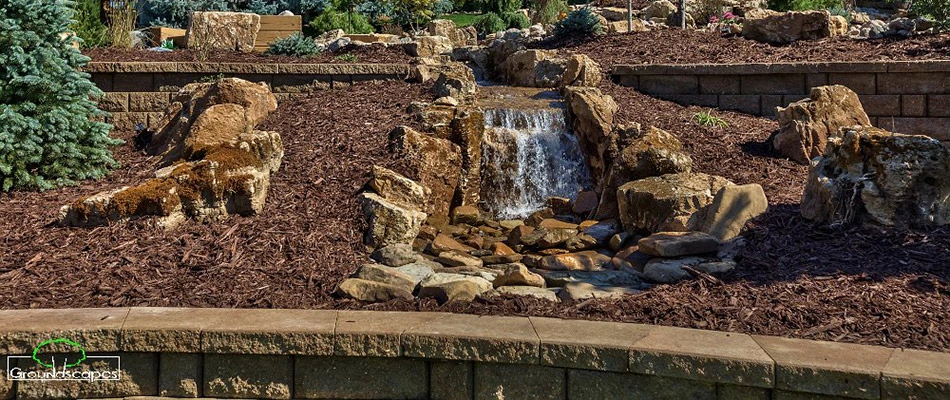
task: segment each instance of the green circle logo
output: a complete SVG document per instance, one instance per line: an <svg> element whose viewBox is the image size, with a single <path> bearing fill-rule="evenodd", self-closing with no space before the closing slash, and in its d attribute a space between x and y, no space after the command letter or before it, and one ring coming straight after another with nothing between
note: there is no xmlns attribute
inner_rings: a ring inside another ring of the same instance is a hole
<svg viewBox="0 0 950 400"><path fill-rule="evenodd" d="M73 363L69 363L65 365L65 368L69 368L77 366L83 362L86 358L86 352L82 346L74 341L64 338L57 338L51 339L42 342L33 349L32 355L32 359L40 365L49 368L55 368L54 363L44 363L38 356L41 348L55 344L65 344L77 348L80 355L79 360Z"/></svg>

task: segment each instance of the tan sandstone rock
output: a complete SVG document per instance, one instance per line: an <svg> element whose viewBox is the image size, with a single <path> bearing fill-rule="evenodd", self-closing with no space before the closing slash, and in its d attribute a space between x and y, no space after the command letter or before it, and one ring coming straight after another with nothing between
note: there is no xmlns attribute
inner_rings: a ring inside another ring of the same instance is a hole
<svg viewBox="0 0 950 400"><path fill-rule="evenodd" d="M407 160L414 175L419 178L418 183L430 189L431 195L423 210L430 215L436 215L447 216L458 185L462 168L460 147L447 140L420 133L408 127L401 126L395 129L390 135L392 150L398 153Z"/></svg>
<svg viewBox="0 0 950 400"><path fill-rule="evenodd" d="M647 232L681 232L695 230L702 225L704 208L710 204L720 189L733 184L724 178L700 173L680 173L648 178L630 182L620 187L617 193L620 217L625 230L630 233Z"/></svg>
<svg viewBox="0 0 950 400"><path fill-rule="evenodd" d="M451 53L454 47L451 39L444 36L418 36L415 41L407 44L406 49L409 54L414 57L432 57Z"/></svg>
<svg viewBox="0 0 950 400"><path fill-rule="evenodd" d="M261 26L260 21L260 15L249 13L225 12L205 12L197 11L192 13L186 36L189 48L204 50L225 50L247 52L252 52Z"/></svg>
<svg viewBox="0 0 950 400"><path fill-rule="evenodd" d="M779 131L772 140L773 147L782 154L802 164L808 164L809 160L823 153L829 137L837 135L840 128L852 126L872 126L856 93L843 85L832 85L812 88L809 98L791 104L785 108L778 108L777 118L780 126Z"/></svg>
<svg viewBox="0 0 950 400"><path fill-rule="evenodd" d="M736 237L741 231L743 227L749 220L765 213L768 209L768 201L761 186L757 184L726 186L719 190L712 202L706 209L700 231L705 232L723 241Z"/></svg>
<svg viewBox="0 0 950 400"><path fill-rule="evenodd" d="M579 55L573 55L568 59L566 68L561 83L562 87L568 86L597 87L602 82L603 74L598 64L586 55L581 54Z"/></svg>
<svg viewBox="0 0 950 400"><path fill-rule="evenodd" d="M181 90L159 125L159 130L147 150L152 154L162 157L153 179L136 186L80 199L61 209L60 222L67 225L90 226L152 216L159 217L155 222L170 229L186 216L197 220L216 219L234 214L250 216L263 211L271 176L280 166L283 155L282 141L278 133L254 130L255 124L276 108L276 101L268 87L230 77L213 83L191 84Z"/></svg>
<svg viewBox="0 0 950 400"><path fill-rule="evenodd" d="M760 17L754 18L746 18L743 25L742 34L745 38L762 42L777 44L785 44L801 40L815 40L830 37L841 33L841 29L838 25L840 21L833 22L831 16L828 11L792 11L784 13L772 12L762 13Z"/></svg>
<svg viewBox="0 0 950 400"><path fill-rule="evenodd" d="M426 213L412 209L406 208L385 199L374 193L363 193L358 197L362 205L363 212L368 224L368 228L364 235L364 244L373 248L377 248L401 243L409 245L418 234L422 223L426 218Z"/></svg>
<svg viewBox="0 0 950 400"><path fill-rule="evenodd" d="M596 177L603 176L606 168L603 156L610 144L610 139L613 128L613 116L620 109L610 96L604 95L598 88L578 87L566 87L563 92L574 133L578 137L579 143L587 156L590 168L591 176Z"/></svg>
<svg viewBox="0 0 950 400"><path fill-rule="evenodd" d="M617 190L621 185L631 181L668 174L691 172L692 160L680 141L673 135L658 128L642 129L639 124L616 127L609 140L609 144L603 157L607 163L605 175L599 181L598 186L602 195L594 218L600 220L616 218L619 214L616 196Z"/></svg>
<svg viewBox="0 0 950 400"><path fill-rule="evenodd" d="M640 252L653 256L669 258L702 254L715 253L719 247L719 243L718 239L710 235L700 232L660 232L639 240L638 244L638 248Z"/></svg>
<svg viewBox="0 0 950 400"><path fill-rule="evenodd" d="M430 193L429 189L422 186L408 178L388 169L378 166L373 166L371 172L371 176L368 186L374 191L382 197L390 201L411 209L421 210L429 199Z"/></svg>

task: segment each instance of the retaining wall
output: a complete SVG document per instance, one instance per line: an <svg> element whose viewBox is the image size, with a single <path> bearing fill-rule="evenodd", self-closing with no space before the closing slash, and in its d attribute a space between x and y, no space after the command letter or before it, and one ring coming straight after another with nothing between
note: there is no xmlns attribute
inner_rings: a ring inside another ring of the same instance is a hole
<svg viewBox="0 0 950 400"><path fill-rule="evenodd" d="M945 141L950 139L950 61L936 61L827 63L734 64L648 65L618 65L612 70L613 79L622 85L632 87L646 94L684 104L739 111L756 115L775 116L775 108L807 97L811 87L833 84L842 84L857 92L874 126L902 133L929 135Z"/></svg>
<svg viewBox="0 0 950 400"><path fill-rule="evenodd" d="M519 317L502 317L433 313L368 312L353 311L125 308L117 309L22 310L0 311L0 354L27 355L43 340L62 336L82 343L89 355L120 355L123 374L121 382L99 383L15 381L0 375L0 398L165 396L172 397L260 398L561 399L865 399L948 398L950 394L950 354L645 325Z"/></svg>
<svg viewBox="0 0 950 400"><path fill-rule="evenodd" d="M119 129L133 129L139 122L148 125L158 121L176 92L187 84L219 76L236 77L256 82L265 82L269 84L279 101L317 89L353 84L361 81L384 80L406 80L410 75L410 64L276 64L242 63L172 62L91 62L84 70L91 74L92 81L106 94L100 102L100 108L113 114L110 120Z"/></svg>

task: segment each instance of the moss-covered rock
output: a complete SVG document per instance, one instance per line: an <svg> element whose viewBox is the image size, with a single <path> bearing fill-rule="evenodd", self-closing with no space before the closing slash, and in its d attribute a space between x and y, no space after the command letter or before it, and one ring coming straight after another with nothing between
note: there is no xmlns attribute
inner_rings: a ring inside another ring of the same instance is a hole
<svg viewBox="0 0 950 400"><path fill-rule="evenodd" d="M191 84L182 90L162 121L162 128L149 148L150 153L163 156L154 178L138 186L102 193L77 200L61 210L61 224L73 226L92 226L157 215L159 224L170 228L187 216L199 220L219 218L234 214L249 216L262 212L265 202L271 174L279 168L283 154L282 140L277 133L253 130L254 126L276 107L276 102L266 85L260 85L237 79L226 79L213 83Z"/></svg>

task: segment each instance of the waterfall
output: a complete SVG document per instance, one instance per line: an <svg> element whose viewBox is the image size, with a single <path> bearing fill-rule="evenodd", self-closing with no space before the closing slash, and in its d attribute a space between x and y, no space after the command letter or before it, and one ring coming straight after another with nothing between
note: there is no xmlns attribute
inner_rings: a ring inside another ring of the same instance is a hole
<svg viewBox="0 0 950 400"><path fill-rule="evenodd" d="M579 191L590 186L590 178L586 163L576 138L568 127L563 108L547 107L534 109L492 108L485 109L486 131L482 149L482 183L480 192L485 208L501 219L522 218L545 206L546 199L550 197L565 197L574 199Z"/></svg>

